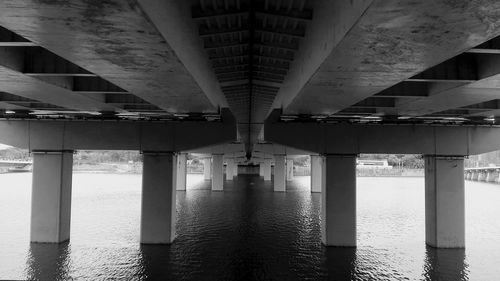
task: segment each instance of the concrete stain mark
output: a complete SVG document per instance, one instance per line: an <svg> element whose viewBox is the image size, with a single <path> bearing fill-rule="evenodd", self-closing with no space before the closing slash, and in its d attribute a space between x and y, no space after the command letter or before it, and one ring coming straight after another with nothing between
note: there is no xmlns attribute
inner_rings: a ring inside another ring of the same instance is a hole
<svg viewBox="0 0 500 281"><path fill-rule="evenodd" d="M367 97L383 89L385 85L389 87L469 48L484 42L494 36L500 35L500 1L487 0L465 1L438 0L434 1L400 1L380 0L375 3L335 50L335 59L325 62L309 83L310 89L291 104L287 110L296 109L301 112L313 108L321 110L328 108L347 106ZM384 72L383 80L378 80L374 75L378 72ZM380 86L380 88L371 90L371 86ZM351 70L347 77L343 74ZM333 98L325 99L326 95Z"/></svg>
<svg viewBox="0 0 500 281"><path fill-rule="evenodd" d="M172 111L213 111L212 106L164 39L144 16L142 11L135 0L112 0L100 1L83 0L63 1L33 0L31 1L1 1L0 5L5 13L1 13L0 20L16 32L86 69L164 109L168 108Z"/></svg>
<svg viewBox="0 0 500 281"><path fill-rule="evenodd" d="M40 4L48 6L57 6L57 10L63 10L62 17L60 15L51 17L47 16L40 20L47 21L62 21L68 29L91 35L91 38L84 38L87 45L104 46L96 49L96 53L105 57L107 61L119 66L134 69L147 69L159 67L161 63L178 64L179 62L172 50L167 47L165 41L143 18L137 3L131 0L127 1L106 0L102 1L95 0L69 1L47 0L37 0ZM153 57L149 51L144 49L145 42L150 48L154 48Z"/></svg>

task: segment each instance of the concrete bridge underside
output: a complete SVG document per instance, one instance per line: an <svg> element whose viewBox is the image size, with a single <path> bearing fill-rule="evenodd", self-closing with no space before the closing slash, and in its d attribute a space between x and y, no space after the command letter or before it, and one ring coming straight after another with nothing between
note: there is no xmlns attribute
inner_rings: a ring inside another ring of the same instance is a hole
<svg viewBox="0 0 500 281"><path fill-rule="evenodd" d="M358 153L410 153L426 155L426 242L435 247L464 247L464 156L500 149L498 119L500 112L500 2L488 0L469 1L323 0L148 0L70 1L2 0L0 5L0 142L32 150L34 157L32 242L59 242L69 239L71 196L71 152L80 149L125 149L142 151L144 159L141 241L145 243L170 243L174 238L175 190L185 190L186 152L204 155L205 177L212 180L213 190L223 191L225 162L226 181L238 175L237 165L258 164L265 180L274 180L275 191L285 191L293 154L311 155L311 190L322 194L323 244L331 246L356 246L355 158Z"/></svg>

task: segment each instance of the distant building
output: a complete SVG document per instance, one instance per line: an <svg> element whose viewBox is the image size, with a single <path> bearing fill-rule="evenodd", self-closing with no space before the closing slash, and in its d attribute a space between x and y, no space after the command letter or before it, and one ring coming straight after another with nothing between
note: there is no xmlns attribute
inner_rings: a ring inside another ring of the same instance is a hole
<svg viewBox="0 0 500 281"><path fill-rule="evenodd" d="M357 162L357 168L364 169L392 169L393 167L389 165L387 160L378 160L362 159L358 159Z"/></svg>

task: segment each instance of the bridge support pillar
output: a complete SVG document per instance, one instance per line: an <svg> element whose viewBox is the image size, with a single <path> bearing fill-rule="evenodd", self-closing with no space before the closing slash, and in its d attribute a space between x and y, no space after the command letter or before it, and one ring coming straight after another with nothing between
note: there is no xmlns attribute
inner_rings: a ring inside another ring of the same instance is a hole
<svg viewBox="0 0 500 281"><path fill-rule="evenodd" d="M471 176L471 180L476 181L477 181L479 176L479 172L477 171L473 171Z"/></svg>
<svg viewBox="0 0 500 281"><path fill-rule="evenodd" d="M223 191L224 175L223 154L214 154L212 155L213 165L212 186L212 190L215 191Z"/></svg>
<svg viewBox="0 0 500 281"><path fill-rule="evenodd" d="M233 159L227 159L226 162L227 162L226 169L226 180L233 180L234 174L233 176L234 170L234 163Z"/></svg>
<svg viewBox="0 0 500 281"><path fill-rule="evenodd" d="M264 177L264 164L262 161L259 165L259 175L260 177Z"/></svg>
<svg viewBox="0 0 500 281"><path fill-rule="evenodd" d="M231 181L229 180L233 180L233 170L234 170L231 164L231 159L227 159L226 162L226 180Z"/></svg>
<svg viewBox="0 0 500 281"><path fill-rule="evenodd" d="M356 246L356 155L326 155L323 167L321 203L321 234L322 243L327 246L333 246L352 247Z"/></svg>
<svg viewBox="0 0 500 281"><path fill-rule="evenodd" d="M461 248L465 247L465 222L464 181L463 177L464 169L464 157L458 157L425 156L425 211L426 233L426 241L427 245L438 248Z"/></svg>
<svg viewBox="0 0 500 281"><path fill-rule="evenodd" d="M211 158L205 158L204 161L204 179L206 180L210 180L212 178L211 169Z"/></svg>
<svg viewBox="0 0 500 281"><path fill-rule="evenodd" d="M271 163L271 159L266 159L265 159L263 164L262 162L263 168L263 176L265 181L271 181L271 169L272 171Z"/></svg>
<svg viewBox="0 0 500 281"><path fill-rule="evenodd" d="M233 178L237 176L238 176L238 164L237 162L233 160Z"/></svg>
<svg viewBox="0 0 500 281"><path fill-rule="evenodd" d="M286 180L288 181L292 181L294 177L294 166L293 159L287 159L286 162Z"/></svg>
<svg viewBox="0 0 500 281"><path fill-rule="evenodd" d="M487 173L488 172L480 171L478 177L478 181L486 181Z"/></svg>
<svg viewBox="0 0 500 281"><path fill-rule="evenodd" d="M490 170L492 171L488 171L486 179L486 182L497 182L499 177L499 172L496 170Z"/></svg>
<svg viewBox="0 0 500 281"><path fill-rule="evenodd" d="M321 192L322 185L323 169L324 157L319 155L311 155L311 169L310 173L311 185L311 192Z"/></svg>
<svg viewBox="0 0 500 281"><path fill-rule="evenodd" d="M186 189L187 175L187 154L185 153L181 153L177 155L177 166L176 185L176 189L180 191L185 191Z"/></svg>
<svg viewBox="0 0 500 281"><path fill-rule="evenodd" d="M282 192L286 191L286 156L284 155L274 155L275 159L274 176L274 191Z"/></svg>
<svg viewBox="0 0 500 281"><path fill-rule="evenodd" d="M48 243L58 243L70 240L71 203L72 181L73 151L33 151L33 172L31 214L31 242Z"/></svg>
<svg viewBox="0 0 500 281"><path fill-rule="evenodd" d="M143 159L142 199L141 206L141 219L140 242L146 244L171 244L175 238L176 202L176 192L175 183L176 185L177 162L175 155L171 152L143 152Z"/></svg>

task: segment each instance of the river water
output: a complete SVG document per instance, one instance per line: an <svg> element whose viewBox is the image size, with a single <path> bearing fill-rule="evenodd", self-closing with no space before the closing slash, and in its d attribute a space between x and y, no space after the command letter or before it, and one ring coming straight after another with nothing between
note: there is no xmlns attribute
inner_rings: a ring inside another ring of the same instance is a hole
<svg viewBox="0 0 500 281"><path fill-rule="evenodd" d="M358 248L324 248L320 242L319 208L320 194L309 193L309 177L298 177L288 185L287 193L273 193L271 184L256 176L239 176L234 182L227 182L224 192L210 192L208 183L199 175L188 175L188 191L178 193L177 205L178 219L176 241L170 246L139 246L141 175L74 173L73 189L71 242L58 245L29 243L31 174L0 174L0 279L72 280L318 280L500 280L500 185L466 181L466 250L437 250L425 247L424 212L424 178L358 178L357 206Z"/></svg>

